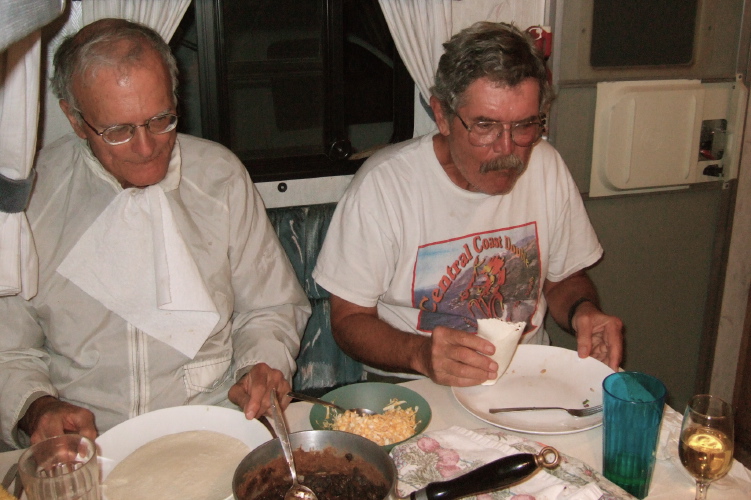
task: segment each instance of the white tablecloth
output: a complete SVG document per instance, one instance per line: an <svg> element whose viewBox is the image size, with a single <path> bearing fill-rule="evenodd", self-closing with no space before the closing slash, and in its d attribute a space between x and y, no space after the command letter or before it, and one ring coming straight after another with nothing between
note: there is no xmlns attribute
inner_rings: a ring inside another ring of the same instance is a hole
<svg viewBox="0 0 751 500"><path fill-rule="evenodd" d="M454 398L449 387L440 386L427 379L406 382L404 385L414 390L423 396L431 406L432 416L426 432L446 429L452 426L459 426L467 429L492 428L496 430L503 430L491 426L466 411ZM693 500L695 492L694 482L677 460L677 442L667 442L667 447L661 444L648 500ZM504 431L511 434L548 445L601 471L602 467L602 427L572 434L556 435L536 435ZM709 489L708 500L751 500L751 472L736 461L730 473L727 477L713 483ZM312 404L303 402L297 402L290 405L285 414L291 431L310 430L309 412ZM0 478L19 459L22 450L0 453ZM680 425L680 415L668 407L663 425Z"/></svg>

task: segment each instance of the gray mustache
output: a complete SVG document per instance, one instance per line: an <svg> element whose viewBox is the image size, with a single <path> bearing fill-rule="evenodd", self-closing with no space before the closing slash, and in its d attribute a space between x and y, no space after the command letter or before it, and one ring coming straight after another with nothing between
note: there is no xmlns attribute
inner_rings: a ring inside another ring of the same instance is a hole
<svg viewBox="0 0 751 500"><path fill-rule="evenodd" d="M480 173L484 173L508 170L515 170L520 173L524 170L524 165L521 159L517 155L511 154L496 158L492 160L485 162L480 165Z"/></svg>

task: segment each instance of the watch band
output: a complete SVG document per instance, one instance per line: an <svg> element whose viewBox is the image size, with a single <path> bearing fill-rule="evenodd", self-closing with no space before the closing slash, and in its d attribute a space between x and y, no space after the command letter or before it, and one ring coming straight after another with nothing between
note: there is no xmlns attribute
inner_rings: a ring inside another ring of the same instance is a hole
<svg viewBox="0 0 751 500"><path fill-rule="evenodd" d="M575 334L576 332L573 326L572 322L577 309L580 305L586 302L591 303L597 307L597 305L594 300L584 297L578 299L570 306L568 314L568 333Z"/></svg>

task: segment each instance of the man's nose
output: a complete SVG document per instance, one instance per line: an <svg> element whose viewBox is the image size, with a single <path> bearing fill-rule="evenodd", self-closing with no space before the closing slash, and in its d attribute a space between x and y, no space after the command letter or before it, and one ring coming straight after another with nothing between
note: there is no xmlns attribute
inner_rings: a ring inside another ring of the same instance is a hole
<svg viewBox="0 0 751 500"><path fill-rule="evenodd" d="M155 148L156 142L154 134L148 131L147 127L143 125L136 127L133 138L131 140L132 147L134 151L145 157L151 156Z"/></svg>
<svg viewBox="0 0 751 500"><path fill-rule="evenodd" d="M515 145L512 138L512 130L509 124L502 124L502 129L500 134L492 144L493 151L500 154L505 155L510 154L513 152Z"/></svg>

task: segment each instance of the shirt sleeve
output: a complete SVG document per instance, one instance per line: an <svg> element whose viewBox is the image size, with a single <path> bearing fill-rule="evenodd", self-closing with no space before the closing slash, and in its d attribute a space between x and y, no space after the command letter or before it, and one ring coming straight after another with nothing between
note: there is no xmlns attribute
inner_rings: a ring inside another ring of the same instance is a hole
<svg viewBox="0 0 751 500"><path fill-rule="evenodd" d="M230 239L229 255L234 304L232 335L236 379L246 371L246 367L262 362L283 372L288 381L292 380L301 339L311 311L310 305L289 261L269 221L261 198L244 170L243 182L233 182L230 187Z"/></svg>
<svg viewBox="0 0 751 500"><path fill-rule="evenodd" d="M57 391L49 380L48 355L43 348L44 336L31 303L18 296L0 298L0 375L0 428L2 432L2 441L20 447L28 445L28 440L21 436L17 428L17 423L24 414L32 397L36 398L42 395L57 396Z"/></svg>
<svg viewBox="0 0 751 500"><path fill-rule="evenodd" d="M397 217L392 206L388 203L384 188L373 180L374 175L361 179L356 178L337 206L312 275L316 282L331 293L362 307L375 307L379 299L389 288L394 274L399 253L398 237L393 228Z"/></svg>
<svg viewBox="0 0 751 500"><path fill-rule="evenodd" d="M548 194L549 198L556 201L551 205L552 211L551 217L554 222L549 253L549 265L547 277L550 281L558 282L576 272L595 264L602 256L603 250L588 216L580 193L568 169L559 154L551 149L556 168L550 170L556 172L557 182L551 184L555 192Z"/></svg>

